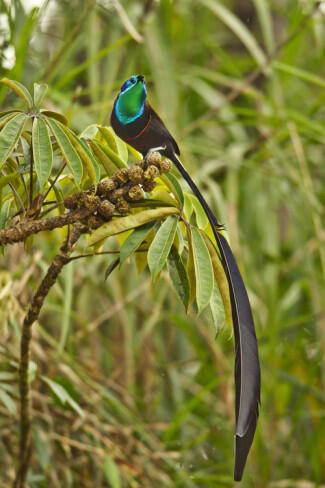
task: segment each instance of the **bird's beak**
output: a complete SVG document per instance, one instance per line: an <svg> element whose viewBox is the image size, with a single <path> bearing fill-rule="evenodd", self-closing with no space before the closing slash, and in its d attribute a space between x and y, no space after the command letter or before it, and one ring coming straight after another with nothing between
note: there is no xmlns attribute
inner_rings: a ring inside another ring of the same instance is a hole
<svg viewBox="0 0 325 488"><path fill-rule="evenodd" d="M142 75L137 75L137 81L139 81L144 82L145 80L144 76Z"/></svg>

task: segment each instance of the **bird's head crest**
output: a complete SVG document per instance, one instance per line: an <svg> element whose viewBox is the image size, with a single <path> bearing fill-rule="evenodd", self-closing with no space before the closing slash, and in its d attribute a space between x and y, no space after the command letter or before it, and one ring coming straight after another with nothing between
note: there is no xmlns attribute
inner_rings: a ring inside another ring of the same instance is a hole
<svg viewBox="0 0 325 488"><path fill-rule="evenodd" d="M139 83L140 87L141 85L145 87L145 79L143 75L132 75L129 79L125 81L121 88L121 93L127 91L125 90L130 90L135 88Z"/></svg>
<svg viewBox="0 0 325 488"><path fill-rule="evenodd" d="M144 75L132 75L122 86L120 92L116 100L115 107L115 112L117 117L121 123L126 124L132 122L142 115L147 94Z"/></svg>

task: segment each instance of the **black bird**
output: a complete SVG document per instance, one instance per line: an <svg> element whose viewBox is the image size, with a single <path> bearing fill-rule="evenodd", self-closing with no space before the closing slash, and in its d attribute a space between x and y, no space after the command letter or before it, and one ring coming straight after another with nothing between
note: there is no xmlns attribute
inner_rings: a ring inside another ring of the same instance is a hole
<svg viewBox="0 0 325 488"><path fill-rule="evenodd" d="M227 241L220 231L222 227L211 210L198 188L177 157L180 153L177 143L167 129L163 122L147 101L147 94L144 76L139 75L131 77L123 84L114 104L111 116L111 124L116 134L146 157L153 149L172 160L200 202L210 222L221 257L223 266L228 280L231 303L235 342L235 379L236 399L235 404L236 416L235 439L235 456L234 477L235 481L241 481L247 457L254 437L259 413L260 393L260 368L254 322L246 289L235 259Z"/></svg>

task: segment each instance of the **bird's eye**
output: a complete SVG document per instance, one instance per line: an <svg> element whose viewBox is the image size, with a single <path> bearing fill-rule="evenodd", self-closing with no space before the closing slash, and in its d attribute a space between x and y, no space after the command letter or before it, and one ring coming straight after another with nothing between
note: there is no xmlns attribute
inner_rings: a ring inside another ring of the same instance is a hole
<svg viewBox="0 0 325 488"><path fill-rule="evenodd" d="M133 85L136 81L136 78L135 77L131 77L130 80Z"/></svg>

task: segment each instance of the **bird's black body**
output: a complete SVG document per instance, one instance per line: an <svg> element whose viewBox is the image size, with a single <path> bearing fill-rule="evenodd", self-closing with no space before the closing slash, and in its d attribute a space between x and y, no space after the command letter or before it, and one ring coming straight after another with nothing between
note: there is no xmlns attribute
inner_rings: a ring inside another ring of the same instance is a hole
<svg viewBox="0 0 325 488"><path fill-rule="evenodd" d="M246 461L255 433L259 410L260 396L260 370L256 337L253 317L246 289L236 262L230 247L224 236L219 232L222 227L217 220L198 188L177 157L180 153L177 143L171 135L162 121L146 100L141 107L141 114L129 123L122 123L119 119L116 105L123 91L124 84L120 93L115 101L111 117L111 125L118 136L145 156L154 148L158 148L159 152L172 160L197 197L205 211L211 225L228 281L231 302L236 351L235 368L236 403L235 458L234 478L236 482L241 480ZM136 83L144 83L144 78L139 74Z"/></svg>

